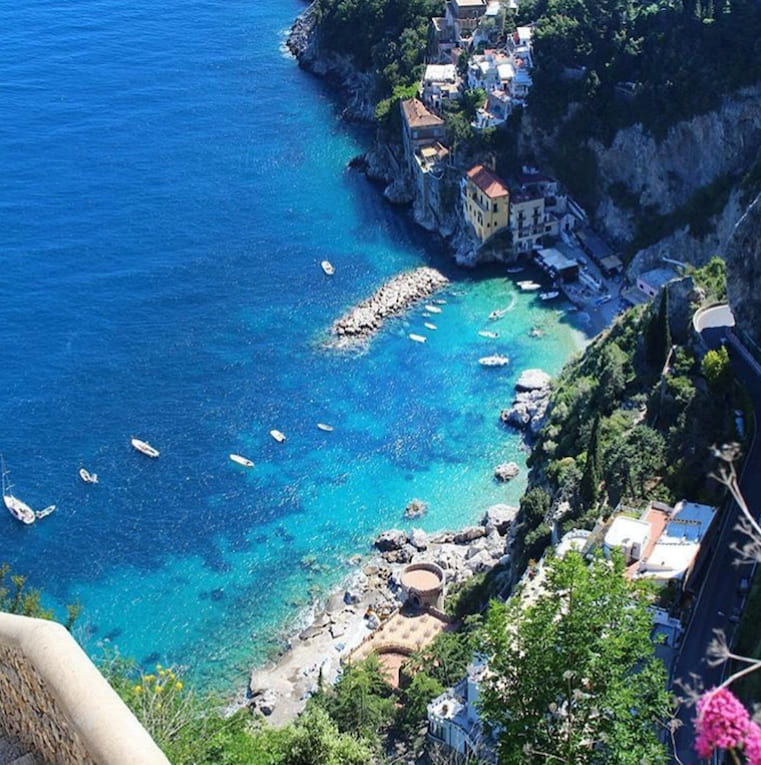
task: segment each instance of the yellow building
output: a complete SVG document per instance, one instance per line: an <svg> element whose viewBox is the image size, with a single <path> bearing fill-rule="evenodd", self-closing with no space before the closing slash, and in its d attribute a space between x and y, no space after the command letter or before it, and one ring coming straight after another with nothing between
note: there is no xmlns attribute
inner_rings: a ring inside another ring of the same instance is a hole
<svg viewBox="0 0 761 765"><path fill-rule="evenodd" d="M468 171L464 179L463 190L463 206L466 219L472 226L479 239L482 243L498 232L508 227L509 205L509 191L502 181L491 171L479 163Z"/></svg>

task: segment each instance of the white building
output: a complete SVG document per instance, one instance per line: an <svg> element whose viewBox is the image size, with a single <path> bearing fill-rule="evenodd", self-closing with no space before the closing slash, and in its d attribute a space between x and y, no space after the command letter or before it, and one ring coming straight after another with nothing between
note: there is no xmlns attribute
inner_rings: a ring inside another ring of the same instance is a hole
<svg viewBox="0 0 761 765"><path fill-rule="evenodd" d="M635 561L639 561L650 540L651 525L645 521L621 515L616 517L604 537L603 548L606 555L610 555L613 550L620 550L628 564Z"/></svg>
<svg viewBox="0 0 761 765"><path fill-rule="evenodd" d="M422 100L428 106L435 109L442 109L442 101L451 101L460 99L459 80L455 64L427 64L422 81Z"/></svg>

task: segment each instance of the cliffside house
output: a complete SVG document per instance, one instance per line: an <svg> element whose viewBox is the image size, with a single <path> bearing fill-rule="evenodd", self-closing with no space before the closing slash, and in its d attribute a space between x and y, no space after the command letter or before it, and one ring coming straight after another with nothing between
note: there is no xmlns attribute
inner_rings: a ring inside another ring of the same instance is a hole
<svg viewBox="0 0 761 765"><path fill-rule="evenodd" d="M529 251L540 245L543 237L548 236L552 237L559 235L559 220L545 209L545 199L539 189L520 187L512 192L511 197L509 226L512 234L513 250L517 252Z"/></svg>
<svg viewBox="0 0 761 765"><path fill-rule="evenodd" d="M534 261L549 277L555 281L569 282L578 279L579 273L579 265L577 261L568 257L556 248L544 248L534 251Z"/></svg>
<svg viewBox="0 0 761 765"><path fill-rule="evenodd" d="M441 110L443 101L449 101L460 100L460 81L455 64L427 64L422 81L422 99L425 105L434 109Z"/></svg>
<svg viewBox="0 0 761 765"><path fill-rule="evenodd" d="M467 171L462 183L462 196L463 210L466 220L472 227L481 243L508 227L510 203L510 194L508 189L499 177L481 164L477 164Z"/></svg>
<svg viewBox="0 0 761 765"><path fill-rule="evenodd" d="M400 106L402 114L403 131L403 139L405 154L410 171L414 171L414 155L422 146L434 144L444 139L446 134L444 120L429 110L418 98L413 98L401 102Z"/></svg>
<svg viewBox="0 0 761 765"><path fill-rule="evenodd" d="M471 41L481 18L485 14L487 5L486 0L448 0L445 13L445 18L454 31L454 36L457 43L468 45Z"/></svg>
<svg viewBox="0 0 761 765"><path fill-rule="evenodd" d="M689 580L696 574L704 556L700 556L701 548L710 529L717 508L681 500L674 507L658 502L651 502L639 518L619 514L613 520L604 536L603 549L607 554L613 549L621 549L628 564L627 576L647 578L660 582L679 581L686 587Z"/></svg>
<svg viewBox="0 0 761 765"><path fill-rule="evenodd" d="M637 286L639 290L650 298L654 298L663 286L678 276L671 268L656 268L641 274L637 279Z"/></svg>
<svg viewBox="0 0 761 765"><path fill-rule="evenodd" d="M429 741L450 749L464 760L475 757L480 763L496 763L496 741L486 734L480 720L477 707L479 696L479 685L484 675L488 670L485 661L475 656L473 662L468 666L466 675L462 680L429 703L427 707L428 729L427 736Z"/></svg>

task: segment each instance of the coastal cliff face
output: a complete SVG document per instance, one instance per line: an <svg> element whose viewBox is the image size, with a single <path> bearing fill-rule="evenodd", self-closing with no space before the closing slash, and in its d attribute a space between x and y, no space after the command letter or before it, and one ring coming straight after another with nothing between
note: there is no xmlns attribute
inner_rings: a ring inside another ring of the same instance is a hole
<svg viewBox="0 0 761 765"><path fill-rule="evenodd" d="M761 195L760 193L737 224L726 248L727 282L729 301L736 319L738 329L748 335L757 345L761 347L761 300L758 293L761 288Z"/></svg>
<svg viewBox="0 0 761 765"><path fill-rule="evenodd" d="M761 146L761 84L740 91L725 100L720 109L674 125L662 140L646 134L640 124L618 131L609 148L593 141L589 143L596 156L602 197L595 211L595 217L611 237L619 241L630 239L633 233L631 210L624 210L615 203L611 188L625 189L640 209L650 209L659 214L666 214L685 204L697 190L710 184L725 175L739 175L753 162Z"/></svg>
<svg viewBox="0 0 761 765"><path fill-rule="evenodd" d="M290 31L286 44L291 53L295 56L301 67L319 77L326 78L338 86L343 92L346 105L341 116L349 120L359 122L373 122L376 99L376 78L372 72L358 71L350 57L326 50L323 46L314 7L311 3L308 8L295 21Z"/></svg>

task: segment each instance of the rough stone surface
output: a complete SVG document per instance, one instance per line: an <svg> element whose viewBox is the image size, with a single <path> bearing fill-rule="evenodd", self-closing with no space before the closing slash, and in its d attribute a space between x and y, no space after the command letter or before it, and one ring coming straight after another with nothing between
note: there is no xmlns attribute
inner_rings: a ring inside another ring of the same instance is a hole
<svg viewBox="0 0 761 765"><path fill-rule="evenodd" d="M379 551L383 552L398 551L407 543L407 535L403 530L395 529L382 532L375 540L374 545Z"/></svg>
<svg viewBox="0 0 761 765"><path fill-rule="evenodd" d="M420 517L426 514L428 508L428 504L418 499L412 499L405 508L404 517L406 519L412 519Z"/></svg>
<svg viewBox="0 0 761 765"><path fill-rule="evenodd" d="M489 533L491 529L495 529L499 534L503 535L507 533L509 527L516 517L519 509L505 504L497 504L488 508L481 519L481 523Z"/></svg>
<svg viewBox="0 0 761 765"><path fill-rule="evenodd" d="M507 463L502 463L495 468L494 473L494 477L499 481L504 482L509 481L519 475L520 469L518 465L514 462L505 462Z"/></svg>
<svg viewBox="0 0 761 765"><path fill-rule="evenodd" d="M426 550L428 546L428 536L422 529L412 529L409 535L409 543L418 551Z"/></svg>
<svg viewBox="0 0 761 765"><path fill-rule="evenodd" d="M727 247L725 256L727 264L727 284L729 299L736 321L738 333L741 337L744 332L761 347L761 301L759 297L761 285L761 194L750 206L744 216L740 219Z"/></svg>
<svg viewBox="0 0 761 765"><path fill-rule="evenodd" d="M486 529L482 526L470 526L464 528L455 534L453 540L455 544L467 544L486 535Z"/></svg>
<svg viewBox="0 0 761 765"><path fill-rule="evenodd" d="M550 375L540 369L528 369L523 371L515 385L516 391L532 391L541 390L549 386L551 379Z"/></svg>

